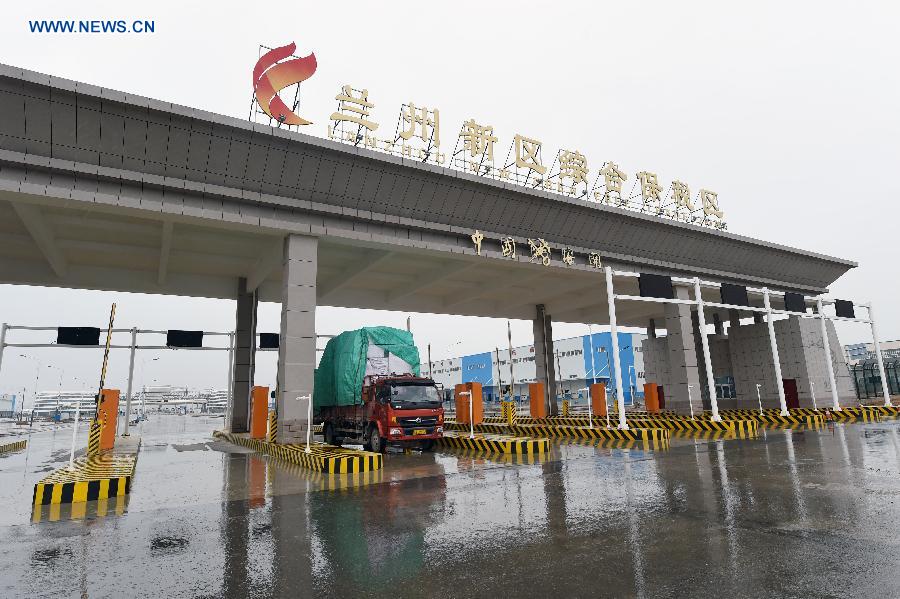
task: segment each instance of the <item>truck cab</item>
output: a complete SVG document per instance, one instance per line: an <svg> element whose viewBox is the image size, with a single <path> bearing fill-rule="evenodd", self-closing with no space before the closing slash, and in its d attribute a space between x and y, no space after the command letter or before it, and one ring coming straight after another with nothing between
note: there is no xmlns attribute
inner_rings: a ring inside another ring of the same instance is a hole
<svg viewBox="0 0 900 599"><path fill-rule="evenodd" d="M339 444L345 440L351 440L362 443L367 450L381 452L390 444L427 450L443 435L444 415L440 390L432 379L407 374L393 375L366 376L361 391L363 401L361 405L334 407L323 410L325 442L331 444Z"/></svg>

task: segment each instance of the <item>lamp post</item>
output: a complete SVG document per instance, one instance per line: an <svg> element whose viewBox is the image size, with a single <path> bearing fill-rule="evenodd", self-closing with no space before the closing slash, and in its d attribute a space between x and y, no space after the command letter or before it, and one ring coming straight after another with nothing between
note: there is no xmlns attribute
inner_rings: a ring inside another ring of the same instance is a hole
<svg viewBox="0 0 900 599"><path fill-rule="evenodd" d="M24 354L19 354L20 357L30 360L34 361L36 365L36 369L35 380L33 391L33 407L36 402L37 386L38 388L41 363L38 359L28 356ZM23 399L23 407L24 405L24 397Z"/></svg>

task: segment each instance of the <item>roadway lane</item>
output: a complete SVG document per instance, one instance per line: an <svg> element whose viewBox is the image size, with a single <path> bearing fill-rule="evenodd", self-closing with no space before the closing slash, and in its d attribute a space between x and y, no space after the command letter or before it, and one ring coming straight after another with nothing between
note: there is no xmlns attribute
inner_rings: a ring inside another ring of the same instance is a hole
<svg viewBox="0 0 900 599"><path fill-rule="evenodd" d="M0 491L5 508L0 515L0 597L111 597L138 596L199 597L293 596L504 597L589 596L900 597L900 544L896 535L900 506L900 437L896 420L868 425L837 425L819 432L768 431L756 441L679 442L665 453L560 445L544 463L520 464L442 453L387 456L385 470L357 487L338 488L329 480L210 439L209 432L223 421L204 417L155 416L145 424L134 487L123 514L31 524L30 485L59 460L66 431L35 433L29 453L0 457Z"/></svg>

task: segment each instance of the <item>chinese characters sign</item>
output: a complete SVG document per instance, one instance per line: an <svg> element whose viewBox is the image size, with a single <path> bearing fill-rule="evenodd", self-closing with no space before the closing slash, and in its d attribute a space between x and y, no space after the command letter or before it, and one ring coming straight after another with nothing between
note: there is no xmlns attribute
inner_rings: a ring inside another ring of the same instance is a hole
<svg viewBox="0 0 900 599"><path fill-rule="evenodd" d="M495 162L495 144L500 143L500 137L491 124L471 118L461 124L454 149L449 157L449 165L473 174L589 201L724 230L727 226L715 192L701 188L694 196L688 183L676 179L666 186L660 182L656 173L644 170L630 174L613 161L597 162L593 172L588 157L577 149L559 149L552 160L545 161L541 140L516 132L509 142L506 158L498 166ZM409 159L446 166L449 156L441 148L441 113L438 108L409 102L401 106L393 136L375 133L381 128L373 113L376 105L367 88L357 89L348 84L342 86L334 97L337 103L336 110L330 115L327 130L328 138L345 143L390 153ZM291 44L268 52L260 58L253 72L254 98L262 113L280 125L297 126L311 123L295 113L300 99L296 94L292 110L279 96L279 91L309 78L316 70L316 61L313 53L304 58L291 57L296 47ZM550 248L537 239L531 250L543 264L549 259ZM515 245L502 249L515 257ZM572 257L562 254L563 263L570 264Z"/></svg>

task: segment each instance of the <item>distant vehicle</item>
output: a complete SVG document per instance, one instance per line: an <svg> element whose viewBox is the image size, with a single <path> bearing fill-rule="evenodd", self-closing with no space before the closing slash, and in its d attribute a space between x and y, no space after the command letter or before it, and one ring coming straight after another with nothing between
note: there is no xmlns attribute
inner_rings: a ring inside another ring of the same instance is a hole
<svg viewBox="0 0 900 599"><path fill-rule="evenodd" d="M360 442L368 451L383 452L388 444L429 450L443 434L444 414L440 389L431 378L418 376L419 357L410 332L385 327L373 327L343 333L329 340L315 378L314 404L321 420L326 444L340 445L345 439Z"/></svg>

